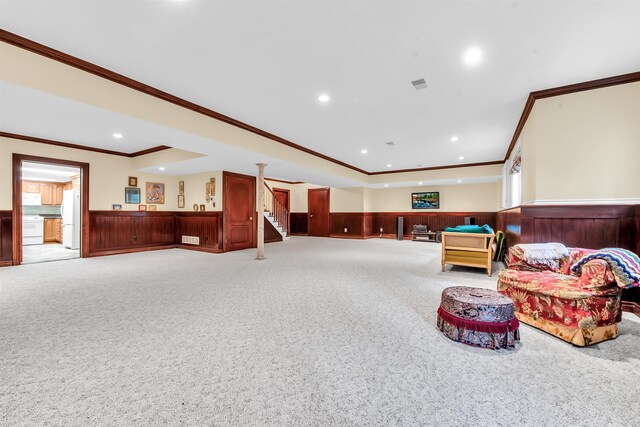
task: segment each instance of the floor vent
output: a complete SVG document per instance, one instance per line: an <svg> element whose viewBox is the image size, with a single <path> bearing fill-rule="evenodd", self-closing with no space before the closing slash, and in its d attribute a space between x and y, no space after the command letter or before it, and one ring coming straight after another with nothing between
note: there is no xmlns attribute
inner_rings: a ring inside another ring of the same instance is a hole
<svg viewBox="0 0 640 427"><path fill-rule="evenodd" d="M195 236L184 236L183 234L181 242L184 244L190 244L199 245L199 237Z"/></svg>

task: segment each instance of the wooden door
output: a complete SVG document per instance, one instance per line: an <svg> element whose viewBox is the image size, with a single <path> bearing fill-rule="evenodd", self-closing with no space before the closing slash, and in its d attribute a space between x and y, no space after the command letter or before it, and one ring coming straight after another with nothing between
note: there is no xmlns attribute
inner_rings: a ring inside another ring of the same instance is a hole
<svg viewBox="0 0 640 427"><path fill-rule="evenodd" d="M224 212L223 219L224 251L230 251L256 247L256 240L255 236L256 230L256 177L227 172L223 172L223 196Z"/></svg>
<svg viewBox="0 0 640 427"><path fill-rule="evenodd" d="M330 212L329 197L329 188L321 188L317 189L308 189L308 235L313 236L328 237L330 228L329 223L330 219L329 210Z"/></svg>
<svg viewBox="0 0 640 427"><path fill-rule="evenodd" d="M289 190L281 189L277 188L273 188L273 192L276 199L289 211L290 211Z"/></svg>

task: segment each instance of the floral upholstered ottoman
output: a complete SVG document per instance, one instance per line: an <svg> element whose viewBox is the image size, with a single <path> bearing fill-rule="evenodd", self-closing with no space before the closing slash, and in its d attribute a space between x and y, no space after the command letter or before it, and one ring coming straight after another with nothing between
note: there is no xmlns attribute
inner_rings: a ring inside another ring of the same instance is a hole
<svg viewBox="0 0 640 427"><path fill-rule="evenodd" d="M514 314L514 304L511 299L495 291L487 289L460 286L447 288L442 292L441 304L438 310L437 325L444 335L452 340L479 347L495 349L514 347L515 341L519 341L518 320Z"/></svg>

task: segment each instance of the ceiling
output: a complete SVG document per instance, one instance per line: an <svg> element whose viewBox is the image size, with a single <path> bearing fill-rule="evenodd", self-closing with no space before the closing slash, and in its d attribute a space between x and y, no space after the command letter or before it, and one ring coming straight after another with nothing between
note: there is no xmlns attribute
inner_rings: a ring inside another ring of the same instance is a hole
<svg viewBox="0 0 640 427"><path fill-rule="evenodd" d="M22 162L22 179L26 180L37 181L64 182L70 182L72 177L80 174L80 169L76 167L71 167L49 164L29 162Z"/></svg>
<svg viewBox="0 0 640 427"><path fill-rule="evenodd" d="M636 71L640 68L640 2L592 1L549 2L457 1L402 1L398 2L320 1L213 1L197 0L115 1L0 0L0 26L7 30L101 66L229 116L323 154L370 172L501 160L505 154L529 92ZM196 151L224 161L224 167L230 170L265 160L209 140L72 101L6 83L0 86L2 92L0 130L130 152L156 145L167 145ZM272 175L292 180L325 183L328 177L308 171L291 163L269 159ZM477 67L465 66L462 54L473 45L481 50L484 58ZM415 91L410 81L425 78L428 88ZM212 170L205 158L189 161ZM114 141L112 132L124 133L127 140ZM329 103L319 103L318 94L329 94ZM43 120L32 121L34 108Z"/></svg>

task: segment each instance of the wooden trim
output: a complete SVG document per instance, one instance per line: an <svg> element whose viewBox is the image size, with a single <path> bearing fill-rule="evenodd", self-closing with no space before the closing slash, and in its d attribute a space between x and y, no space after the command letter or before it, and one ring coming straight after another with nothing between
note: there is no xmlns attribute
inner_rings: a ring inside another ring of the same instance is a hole
<svg viewBox="0 0 640 427"><path fill-rule="evenodd" d="M475 163L471 163L455 165L448 165L431 167L404 169L383 171L373 172L368 172L367 175L377 175L390 174L412 172L426 171L448 169L461 168L481 166L494 165L498 164L502 164L505 162L502 160L495 160L497 161L492 161Z"/></svg>
<svg viewBox="0 0 640 427"><path fill-rule="evenodd" d="M94 251L89 253L88 257L106 256L131 253L167 249L175 248L177 246L174 244L167 245L162 245L144 246L127 248L119 249L114 249L102 251Z"/></svg>
<svg viewBox="0 0 640 427"><path fill-rule="evenodd" d="M157 146L146 149L141 150L128 154L128 157L134 158L140 156L157 152L165 150L172 148L172 147L164 145L159 145L161 146Z"/></svg>
<svg viewBox="0 0 640 427"><path fill-rule="evenodd" d="M11 266L13 265L12 261L0 261L0 267L6 267Z"/></svg>
<svg viewBox="0 0 640 427"><path fill-rule="evenodd" d="M222 249L217 249L198 246L187 245L183 244L177 244L176 243L175 248L187 250L191 250L210 253L223 253Z"/></svg>
<svg viewBox="0 0 640 427"><path fill-rule="evenodd" d="M142 155L164 150L171 148L171 147L162 145L131 153L122 152L94 147L86 146L47 139L24 135L5 132L0 131L0 137L4 137L38 143L58 146L67 148L76 149L106 154L132 158Z"/></svg>
<svg viewBox="0 0 640 427"><path fill-rule="evenodd" d="M269 180L269 181L285 183L290 184L302 184L305 182L299 181L288 181L279 179L269 178L265 178L265 180Z"/></svg>
<svg viewBox="0 0 640 427"><path fill-rule="evenodd" d="M551 97L559 96L584 91L598 89L616 85L632 83L640 80L640 71L631 73L610 77L584 82L552 88L531 92L529 95L505 156L503 162L508 160L522 131L536 100Z"/></svg>
<svg viewBox="0 0 640 427"><path fill-rule="evenodd" d="M81 214L82 220L80 256L85 257L89 256L89 230L89 195L90 175L89 171L90 167L89 163L14 153L12 169L13 177L13 195L12 208L13 212L12 223L13 231L12 235L13 253L12 259L13 265L19 265L22 261L22 190L21 167L23 161L62 165L76 167L80 168L81 196Z"/></svg>
<svg viewBox="0 0 640 427"><path fill-rule="evenodd" d="M636 302L624 301L621 302L623 312L624 311L629 312L630 312L640 317L640 304Z"/></svg>
<svg viewBox="0 0 640 427"><path fill-rule="evenodd" d="M287 205L286 207L287 211L290 211L290 190L288 189L273 187L272 190L275 194L276 191L285 192L287 193Z"/></svg>
<svg viewBox="0 0 640 427"><path fill-rule="evenodd" d="M285 139L225 115L163 91L123 75L60 51L20 36L0 28L0 41L4 42L54 60L121 85L195 112L229 124L304 152L364 174L368 173L354 166L294 143Z"/></svg>

